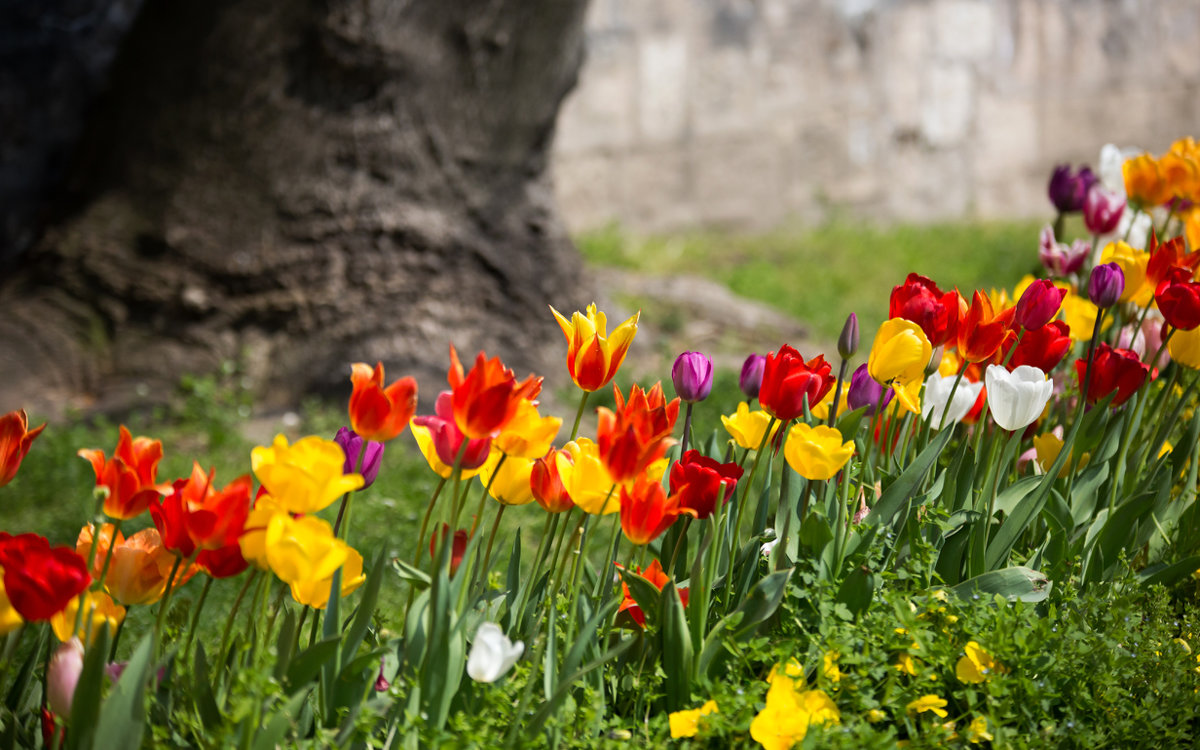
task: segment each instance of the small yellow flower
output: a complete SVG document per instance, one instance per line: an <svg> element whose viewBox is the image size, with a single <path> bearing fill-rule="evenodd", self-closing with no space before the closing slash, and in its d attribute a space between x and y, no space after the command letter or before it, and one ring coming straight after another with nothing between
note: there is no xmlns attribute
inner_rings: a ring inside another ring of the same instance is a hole
<svg viewBox="0 0 1200 750"><path fill-rule="evenodd" d="M722 415L721 420L725 428L741 448L754 450L758 448L772 418L767 412L760 410L751 411L747 402L740 402L735 414L728 416ZM780 424L777 420L771 432L772 437L777 433Z"/></svg>
<svg viewBox="0 0 1200 750"><path fill-rule="evenodd" d="M918 714L926 712L932 712L940 718L944 718L948 716L948 712L944 710L944 706L948 705L947 701L934 694L927 694L907 704L906 709L909 714L915 713Z"/></svg>
<svg viewBox="0 0 1200 750"><path fill-rule="evenodd" d="M981 683L985 681L993 674L1007 672L1006 668L992 657L976 641L969 641L964 648L965 655L959 659L956 665L956 676L962 683Z"/></svg>
<svg viewBox="0 0 1200 750"><path fill-rule="evenodd" d="M687 738L694 737L698 732L700 717L718 712L718 707L715 701L709 700L699 708L673 712L669 714L669 724L672 738Z"/></svg>
<svg viewBox="0 0 1200 750"><path fill-rule="evenodd" d="M821 425L814 427L802 422L796 424L789 433L784 448L785 459L791 468L805 478L818 481L830 479L842 469L854 454L855 446L854 441L843 441L843 437L837 429Z"/></svg>
<svg viewBox="0 0 1200 750"><path fill-rule="evenodd" d="M826 652L823 657L823 675L831 681L835 683L840 681L842 674L837 665L837 661L841 655L837 652Z"/></svg>
<svg viewBox="0 0 1200 750"><path fill-rule="evenodd" d="M967 738L970 743L978 743L986 741L991 741L995 738L988 730L988 725L986 717L982 716L978 716L970 722L967 731Z"/></svg>
<svg viewBox="0 0 1200 750"><path fill-rule="evenodd" d="M916 668L915 661L911 655L905 652L900 654L894 667L898 671L913 676L917 676L918 672Z"/></svg>
<svg viewBox="0 0 1200 750"><path fill-rule="evenodd" d="M870 723L877 723L883 721L887 718L887 714L883 711L879 709L870 709L866 715L866 720Z"/></svg>

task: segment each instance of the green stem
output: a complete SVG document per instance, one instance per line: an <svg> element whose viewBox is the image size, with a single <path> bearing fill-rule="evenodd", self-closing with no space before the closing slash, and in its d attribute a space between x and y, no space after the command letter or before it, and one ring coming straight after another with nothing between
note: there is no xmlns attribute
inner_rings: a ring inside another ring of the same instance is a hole
<svg viewBox="0 0 1200 750"><path fill-rule="evenodd" d="M508 506L501 503L496 514L494 522L491 528L481 569L484 584L486 585L489 570L490 560L493 548L493 544L499 528L503 514Z"/></svg>
<svg viewBox="0 0 1200 750"><path fill-rule="evenodd" d="M186 663L189 652L197 630L200 617L207 599L208 594L214 580L211 575L206 577L206 581L203 587L191 621L188 634L182 654L182 659Z"/></svg>
<svg viewBox="0 0 1200 750"><path fill-rule="evenodd" d="M177 555L176 560L169 575L162 599L160 603L159 610L154 631L156 644L160 642L162 629L169 602L174 590L174 582L178 571L185 559L181 556Z"/></svg>
<svg viewBox="0 0 1200 750"><path fill-rule="evenodd" d="M228 615L222 636L220 650L218 654L220 662L224 662L227 648L233 625L236 619L236 615L245 596L254 582L258 580L262 572L261 570L255 569L251 575L247 577L245 582L240 590Z"/></svg>
<svg viewBox="0 0 1200 750"><path fill-rule="evenodd" d="M826 422L827 426L832 427L836 420L837 412L840 401L841 391L848 368L849 361L843 358L840 363L839 372L835 386L834 397L829 409Z"/></svg>
<svg viewBox="0 0 1200 750"><path fill-rule="evenodd" d="M581 421L590 393L587 391L583 391L577 411L571 433L570 441L574 441L576 439Z"/></svg>
<svg viewBox="0 0 1200 750"><path fill-rule="evenodd" d="M748 505L751 490L759 467L761 456L771 438L772 430L778 421L776 417L772 416L764 433L754 457L748 477L740 500L732 510L733 514L733 525L729 551L729 565L731 571L734 562L740 534L740 528L744 505ZM784 424L780 429L784 431L788 425Z"/></svg>

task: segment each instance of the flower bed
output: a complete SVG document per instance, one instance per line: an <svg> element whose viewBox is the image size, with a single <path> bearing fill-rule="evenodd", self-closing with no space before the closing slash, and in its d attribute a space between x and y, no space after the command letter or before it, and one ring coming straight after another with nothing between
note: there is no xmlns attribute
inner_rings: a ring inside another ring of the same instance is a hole
<svg viewBox="0 0 1200 750"><path fill-rule="evenodd" d="M891 291L888 317L860 353L859 320L851 313L834 352L805 357L790 346L747 358L738 382L747 400L722 418L725 434L694 436L691 422L712 391L712 364L702 353L684 352L675 361L668 386L610 386L639 327L637 314L613 328L594 305L568 316L552 310L567 340L567 370L579 391L573 426L539 412L540 377L522 379L482 351L468 367L451 348L447 390L422 414L411 377L388 383L382 365L353 364L347 426L333 439L280 437L251 451L250 473L227 481L201 466L171 483L157 477L163 445L120 428L115 450L81 449L95 476L95 512L71 550L31 533L0 533L2 636L0 734L10 746L245 746L594 745L637 738L765 747L984 744L1031 747L1197 741L1193 574L1200 568L1196 495L1200 423L1194 416L1200 357L1200 209L1200 149L1188 138L1160 157L1103 152L1099 172L1056 169L1048 190L1060 216L1080 210L1092 239L1060 244L1062 220L1042 232L1039 255L1047 278L1027 278L1013 290L946 290L914 273ZM390 441L408 429L438 482L413 533L415 555L390 559L381 548L364 555L353 544L354 505L366 502ZM11 481L42 430L17 411L0 419L0 486ZM543 527L533 546L501 533L506 513L521 513ZM613 388L613 405L596 408L595 434L579 434L593 394ZM204 606L216 585L238 591L222 611ZM200 589L186 613L170 605L184 586ZM129 639L136 643L127 662L109 663ZM399 610L380 607L381 595L398 590ZM155 615L126 629L133 607Z"/></svg>

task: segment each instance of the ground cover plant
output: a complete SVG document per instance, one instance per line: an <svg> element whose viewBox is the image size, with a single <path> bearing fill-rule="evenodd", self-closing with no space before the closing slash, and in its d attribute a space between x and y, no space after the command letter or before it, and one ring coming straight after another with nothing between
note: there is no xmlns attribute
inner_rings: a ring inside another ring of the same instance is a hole
<svg viewBox="0 0 1200 750"><path fill-rule="evenodd" d="M720 414L721 432L697 431L698 414L712 405L713 365L702 352L680 353L663 384L611 386L639 326L638 314L613 326L594 305L558 318L578 408L562 417L541 414L539 376L518 377L497 358L449 356L446 391L419 399L412 378L388 379L381 365L353 364L346 425L321 437L279 435L245 452L233 426L250 406L208 380L189 382L193 451L165 452L163 441L100 423L109 443L76 442L98 433L35 427L21 410L0 418L0 494L50 484L66 495L93 484L91 517L62 503L0 531L1 747L236 747L617 746L633 741L718 747L1195 746L1200 682L1197 620L1199 420L1195 418L1200 362L1199 148L1187 138L1159 156L1104 150L1097 171L1057 169L1048 188L1060 219L1040 233L1040 274L1007 289L953 290L915 272L894 280L885 318L868 338L851 312L832 352L803 356L791 346L748 356L736 383L745 399ZM402 467L390 480L423 490L420 507L399 506L379 481L385 461ZM1064 215L1081 212L1088 237L1060 243ZM70 528L70 544L52 544L37 523ZM401 434L415 439L417 459L396 455ZM232 410L204 409L220 393Z"/></svg>

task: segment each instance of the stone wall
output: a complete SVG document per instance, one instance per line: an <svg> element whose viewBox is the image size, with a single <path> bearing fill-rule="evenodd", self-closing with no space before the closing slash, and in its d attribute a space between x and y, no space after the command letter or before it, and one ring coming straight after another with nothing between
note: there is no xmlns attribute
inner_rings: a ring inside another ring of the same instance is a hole
<svg viewBox="0 0 1200 750"><path fill-rule="evenodd" d="M554 165L559 197L569 224L577 231L614 222L643 231L702 225L762 227L791 218L817 222L834 210L872 218L927 221L946 217L1048 216L1044 184L1056 161L1094 162L1104 142L1162 151L1176 136L1200 134L1200 0L591 0L588 57L579 84L560 114Z"/></svg>

